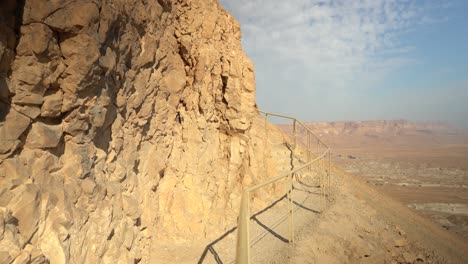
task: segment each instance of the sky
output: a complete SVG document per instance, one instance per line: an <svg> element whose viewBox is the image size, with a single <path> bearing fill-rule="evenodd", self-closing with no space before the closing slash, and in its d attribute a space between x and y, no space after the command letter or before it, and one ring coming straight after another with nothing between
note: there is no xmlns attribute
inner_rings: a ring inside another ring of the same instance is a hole
<svg viewBox="0 0 468 264"><path fill-rule="evenodd" d="M257 89L257 102L259 109L296 116L305 121L379 120L384 119L406 119L414 121L442 121L461 127L468 128L468 1L464 0L417 0L232 0L220 0L221 4L237 19L241 27L243 49L254 63Z"/></svg>

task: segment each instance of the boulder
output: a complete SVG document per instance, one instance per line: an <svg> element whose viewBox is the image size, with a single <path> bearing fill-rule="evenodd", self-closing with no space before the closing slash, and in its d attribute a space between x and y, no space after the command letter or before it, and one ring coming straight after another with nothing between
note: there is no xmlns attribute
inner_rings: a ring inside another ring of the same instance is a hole
<svg viewBox="0 0 468 264"><path fill-rule="evenodd" d="M61 125L50 125L40 122L34 122L31 129L27 136L26 141L25 147L33 149L36 148L52 148L57 147L61 139L63 133Z"/></svg>
<svg viewBox="0 0 468 264"><path fill-rule="evenodd" d="M10 108L8 113L6 115L4 121L0 123L0 154L6 153L15 145L15 141L20 137L30 124L31 120L26 116L20 113L14 109Z"/></svg>
<svg viewBox="0 0 468 264"><path fill-rule="evenodd" d="M15 104L19 104L19 105L23 104L40 105L42 104L44 100L42 95L32 92L22 90L18 90L17 89L16 94L13 98L12 102Z"/></svg>
<svg viewBox="0 0 468 264"><path fill-rule="evenodd" d="M19 256L17 256L15 260L11 263L14 264L27 264L31 263L31 256L28 252L24 251L22 251Z"/></svg>
<svg viewBox="0 0 468 264"><path fill-rule="evenodd" d="M107 72L114 69L116 62L116 54L113 50L108 47L107 46L105 56L101 56L99 60L99 62L100 66L104 68Z"/></svg>
<svg viewBox="0 0 468 264"><path fill-rule="evenodd" d="M62 32L69 32L76 33L84 31L99 20L99 8L96 4L91 1L77 1L69 4L55 11L44 20L46 24L55 30Z"/></svg>
<svg viewBox="0 0 468 264"><path fill-rule="evenodd" d="M92 84L93 76L88 75L90 72L98 68L98 62L100 55L96 40L90 36L85 34L79 34L77 35L66 39L60 43L62 54L65 59L64 63L68 66L67 67L62 74L63 79L60 85L61 89L66 93L75 94L83 90Z"/></svg>
<svg viewBox="0 0 468 264"><path fill-rule="evenodd" d="M46 18L55 11L60 9L67 5L75 0L62 0L60 1L25 1L23 9L23 23L28 24L34 22L43 22L45 18Z"/></svg>
<svg viewBox="0 0 468 264"><path fill-rule="evenodd" d="M13 104L12 107L20 113L30 118L30 119L34 119L39 116L41 111L39 107L36 105L19 105Z"/></svg>
<svg viewBox="0 0 468 264"><path fill-rule="evenodd" d="M182 59L179 55L172 55L169 59L169 65L168 71L164 73L162 78L161 83L160 89L172 93L176 93L180 91L185 87L186 81L186 76L184 68L184 63Z"/></svg>
<svg viewBox="0 0 468 264"><path fill-rule="evenodd" d="M21 56L16 59L14 63L12 68L13 72L11 76L15 91L19 90L36 93L42 95L45 91L45 87L43 81L46 75L50 74L50 70L48 65L40 62L33 56Z"/></svg>
<svg viewBox="0 0 468 264"><path fill-rule="evenodd" d="M15 195L8 206L11 211L13 216L18 220L18 229L20 233L24 240L22 241L28 241L38 229L39 217L39 210L40 196L39 189L36 185L32 184L27 184L19 187L14 190Z"/></svg>
<svg viewBox="0 0 468 264"><path fill-rule="evenodd" d="M42 23L32 23L26 26L22 26L20 30L21 36L16 50L18 55L45 55L51 57L55 57L61 54L52 30L46 25Z"/></svg>
<svg viewBox="0 0 468 264"><path fill-rule="evenodd" d="M62 107L63 95L63 94L60 90L55 93L44 97L44 102L40 111L41 116L46 117L55 117L60 116Z"/></svg>

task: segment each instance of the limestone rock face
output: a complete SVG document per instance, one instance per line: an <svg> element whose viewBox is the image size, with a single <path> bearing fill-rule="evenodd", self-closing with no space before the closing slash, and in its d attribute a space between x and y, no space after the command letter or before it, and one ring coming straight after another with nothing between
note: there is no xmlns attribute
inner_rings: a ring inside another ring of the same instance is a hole
<svg viewBox="0 0 468 264"><path fill-rule="evenodd" d="M242 51L239 24L214 0L145 1L141 0L68 0L62 1L28 0L22 1L4 0L0 13L0 262L65 263L149 263L149 246L155 241L189 241L214 238L235 224L242 186L256 182L267 176L263 168L262 140L252 123L256 116L254 71L253 64Z"/></svg>
<svg viewBox="0 0 468 264"><path fill-rule="evenodd" d="M42 123L38 121L38 122L33 123L32 127L27 136L26 141L25 147L32 148L55 148L59 143L61 139L62 133L62 127L59 125L49 125Z"/></svg>

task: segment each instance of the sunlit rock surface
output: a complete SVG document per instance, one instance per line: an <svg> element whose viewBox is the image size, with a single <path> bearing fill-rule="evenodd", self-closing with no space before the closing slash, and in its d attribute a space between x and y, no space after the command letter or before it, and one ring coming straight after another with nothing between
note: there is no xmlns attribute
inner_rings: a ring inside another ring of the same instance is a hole
<svg viewBox="0 0 468 264"><path fill-rule="evenodd" d="M235 223L242 185L250 184L266 177L263 156L263 136L252 124L256 119L254 67L242 50L239 24L214 0L149 1L103 0L86 1L2 0L0 22L0 263L37 263L148 263L148 245L155 239L181 242L216 237Z"/></svg>

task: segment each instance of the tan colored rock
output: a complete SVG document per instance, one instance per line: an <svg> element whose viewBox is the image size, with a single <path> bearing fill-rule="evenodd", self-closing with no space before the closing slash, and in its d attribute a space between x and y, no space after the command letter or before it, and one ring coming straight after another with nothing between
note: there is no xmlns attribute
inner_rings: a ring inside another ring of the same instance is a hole
<svg viewBox="0 0 468 264"><path fill-rule="evenodd" d="M71 141L67 141L65 145L65 149L64 154L60 157L63 164L61 171L61 175L66 178L83 178L89 175L91 169L93 164L93 160L89 158L95 156L95 151L96 151L94 147L88 144L79 144Z"/></svg>
<svg viewBox="0 0 468 264"><path fill-rule="evenodd" d="M22 56L17 58L13 64L12 71L13 69L12 77L15 87L16 92L20 90L22 91L36 93L39 95L43 95L45 88L43 82L45 75L50 74L47 64L40 62L32 56Z"/></svg>
<svg viewBox="0 0 468 264"><path fill-rule="evenodd" d="M28 127L31 121L28 117L20 113L15 110L10 108L8 113L5 118L4 122L0 123L0 152L1 154L5 153L11 149L14 145L15 141L19 138Z"/></svg>
<svg viewBox="0 0 468 264"><path fill-rule="evenodd" d="M78 99L76 95L72 93L65 92L63 95L62 105L61 112L64 113L65 113L71 110L77 106L78 106Z"/></svg>
<svg viewBox="0 0 468 264"><path fill-rule="evenodd" d="M64 132L73 136L76 136L88 130L89 128L89 115L80 113L80 111L79 110L75 110L66 117L63 121L63 128Z"/></svg>
<svg viewBox="0 0 468 264"><path fill-rule="evenodd" d="M31 23L31 24L21 27L21 35L19 43L17 47L17 54L22 56L27 55L44 55L52 57L58 56L60 52L52 31L49 27L41 23Z"/></svg>
<svg viewBox="0 0 468 264"><path fill-rule="evenodd" d="M408 243L406 239L402 238L403 239L398 239L394 241L395 245L395 247L403 247L408 245Z"/></svg>
<svg viewBox="0 0 468 264"><path fill-rule="evenodd" d="M51 14L55 11L62 8L67 5L74 0L65 0L63 1L49 1L45 2L33 1L25 1L23 14L24 24L28 24L32 22L43 22L45 18Z"/></svg>
<svg viewBox="0 0 468 264"><path fill-rule="evenodd" d="M34 119L38 117L40 114L40 108L36 105L19 105L13 104L12 107L13 108L20 113L30 118L30 119Z"/></svg>
<svg viewBox="0 0 468 264"><path fill-rule="evenodd" d="M13 260L12 259L8 251L0 251L0 262L3 263L9 263Z"/></svg>
<svg viewBox="0 0 468 264"><path fill-rule="evenodd" d="M16 104L23 104L40 105L42 104L44 100L42 95L35 93L27 91L21 90L17 90L16 93L15 97L13 99L13 103Z"/></svg>
<svg viewBox="0 0 468 264"><path fill-rule="evenodd" d="M64 264L67 263L67 257L64 249L60 239L56 233L49 229L49 230L46 231L41 240L39 246L45 257L52 263Z"/></svg>
<svg viewBox="0 0 468 264"><path fill-rule="evenodd" d="M99 60L99 62L100 66L104 68L108 72L114 69L116 62L116 55L114 51L111 48L107 47L106 50L105 56L101 56Z"/></svg>
<svg viewBox="0 0 468 264"><path fill-rule="evenodd" d="M39 216L39 209L40 195L39 190L37 186L32 184L26 184L14 190L15 197L12 200L8 207L11 211L13 216L18 220L18 227L20 234L23 238L23 241L28 241L34 234L38 230Z"/></svg>
<svg viewBox="0 0 468 264"><path fill-rule="evenodd" d="M185 85L186 81L186 77L184 67L184 63L182 59L178 54L174 54L169 57L167 62L169 66L166 73L164 74L160 84L160 89L172 93L176 93L183 89Z"/></svg>
<svg viewBox="0 0 468 264"><path fill-rule="evenodd" d="M25 251L22 251L18 257L14 260L12 264L27 264L31 263L31 257L29 253Z"/></svg>
<svg viewBox="0 0 468 264"><path fill-rule="evenodd" d="M44 97L44 102L40 111L41 116L46 117L55 117L60 116L62 108L63 94L60 90L55 93Z"/></svg>
<svg viewBox="0 0 468 264"><path fill-rule="evenodd" d="M31 264L45 264L49 262L49 260L38 250L33 250L31 254Z"/></svg>
<svg viewBox="0 0 468 264"><path fill-rule="evenodd" d="M65 58L64 63L68 66L62 74L63 78L60 87L66 93L76 94L79 91L83 90L91 85L93 76L89 76L89 73L98 66L94 65L98 62L100 55L96 40L85 34L79 34L75 36L67 39L60 43L62 54Z"/></svg>
<svg viewBox="0 0 468 264"><path fill-rule="evenodd" d="M139 207L139 203L138 202L134 197L126 195L123 195L123 207L126 212L128 216L135 220L140 217Z"/></svg>
<svg viewBox="0 0 468 264"><path fill-rule="evenodd" d="M255 115L255 84L252 64L242 51L239 25L218 3L206 0L194 1L135 1L130 5L125 0L93 1L63 1L27 0L10 16L20 24L17 29L21 34L17 44L14 30L6 35L0 34L1 48L0 76L7 76L1 98L14 104L0 128L0 139L9 144L1 144L0 169L0 206L11 207L20 218L21 226L8 225L7 252L15 252L7 257L9 261L30 261L34 263L112 263L151 263L150 250L155 241L175 240L188 243L201 237L216 238L236 222L240 194L243 185L255 183L266 177L262 156L255 146L258 132L252 124ZM23 18L14 18L22 9ZM34 217L24 221L25 213ZM0 20L0 33L4 32Z"/></svg>
<svg viewBox="0 0 468 264"><path fill-rule="evenodd" d="M6 176L7 174L9 179L21 179L23 180L28 178L29 176L27 168L23 162L17 157L12 157L14 158L5 159L2 164L2 168L4 169L5 173Z"/></svg>
<svg viewBox="0 0 468 264"><path fill-rule="evenodd" d="M60 87L61 79L59 79L60 75L65 71L66 67L62 60L55 60L51 62L50 67L52 71L52 72L44 81L45 86L50 87L52 87L56 89Z"/></svg>
<svg viewBox="0 0 468 264"><path fill-rule="evenodd" d="M83 192L89 195L93 194L94 191L96 187L96 183L92 180L88 178L81 182L81 186L83 190Z"/></svg>
<svg viewBox="0 0 468 264"><path fill-rule="evenodd" d="M50 125L43 123L39 122L35 122L32 126L31 130L28 134L25 146L28 148L52 148L57 147L62 137L62 133L63 133L61 125Z"/></svg>
<svg viewBox="0 0 468 264"><path fill-rule="evenodd" d="M80 1L78 2L73 2L55 11L47 17L44 21L47 25L58 31L69 32L77 33L85 30L89 27L94 24L98 21L99 13L99 8L94 2L90 1Z"/></svg>
<svg viewBox="0 0 468 264"><path fill-rule="evenodd" d="M403 258L406 264L407 263L413 263L416 259L416 258L415 254L407 252L404 252L403 254Z"/></svg>

